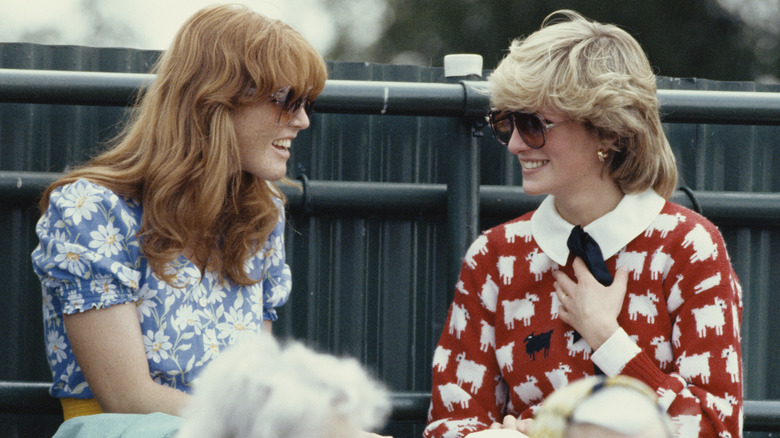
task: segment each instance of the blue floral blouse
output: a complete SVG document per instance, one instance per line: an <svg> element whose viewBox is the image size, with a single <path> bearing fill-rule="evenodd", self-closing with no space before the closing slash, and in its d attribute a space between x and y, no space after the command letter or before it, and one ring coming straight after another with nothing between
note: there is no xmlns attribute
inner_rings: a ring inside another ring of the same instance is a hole
<svg viewBox="0 0 780 438"><path fill-rule="evenodd" d="M32 254L33 266L42 283L44 328L48 361L53 375L51 394L55 397L91 398L93 395L72 352L63 323L63 315L129 302L136 304L148 361L152 377L158 383L189 392L196 375L226 346L232 344L245 335L261 331L263 319L277 320L275 308L286 302L291 288L290 269L285 263L283 210L279 200L280 212L279 222L262 249L247 261L245 266L250 278L262 280L252 286L240 286L228 281L219 281L213 272L207 271L201 281L201 271L182 255L165 268L176 274L176 288L169 285L152 272L140 250L138 235L143 210L139 203L118 196L106 188L83 179L56 189L51 193L49 207L35 228L40 242Z"/></svg>

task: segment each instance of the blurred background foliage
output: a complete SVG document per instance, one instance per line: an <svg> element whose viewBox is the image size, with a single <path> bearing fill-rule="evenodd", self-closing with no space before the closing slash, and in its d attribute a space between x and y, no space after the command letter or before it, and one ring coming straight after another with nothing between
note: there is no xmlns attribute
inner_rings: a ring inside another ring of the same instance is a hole
<svg viewBox="0 0 780 438"><path fill-rule="evenodd" d="M658 75L676 77L697 77L717 80L777 82L780 70L780 0L415 0L373 0L375 8L384 8L380 23L384 31L371 30L378 34L370 45L355 44L354 25L344 19L335 43L325 55L329 60L441 66L444 55L455 53L475 53L483 55L485 68L492 69L503 56L512 39L529 34L538 29L546 16L557 9L572 9L594 20L616 24L630 33L642 44ZM355 11L354 3L366 0L328 0L328 8L338 16L339 9ZM346 26L352 26L353 32L345 32ZM362 2L361 10L365 11L367 4Z"/></svg>

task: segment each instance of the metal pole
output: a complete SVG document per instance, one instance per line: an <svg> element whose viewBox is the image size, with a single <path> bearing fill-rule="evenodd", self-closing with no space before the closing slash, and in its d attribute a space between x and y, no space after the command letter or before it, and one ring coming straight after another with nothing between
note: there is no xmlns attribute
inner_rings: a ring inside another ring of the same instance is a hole
<svg viewBox="0 0 780 438"><path fill-rule="evenodd" d="M303 189L285 185L279 185L288 200L290 210L294 213L318 214L336 214L360 216L370 215L424 216L428 217L440 214L446 209L448 202L448 187L442 184L355 182L306 180ZM671 201L689 208L694 208L691 196L695 197L705 216L719 225L760 227L773 228L780 227L780 193L759 192L692 191L688 194L678 190L672 197ZM484 185L479 187L479 202L476 208L482 216L497 217L511 219L537 208L544 196L531 196L524 193L521 187ZM0 171L0 202L35 203L46 186L63 175L59 173ZM465 254L458 254L459 259Z"/></svg>
<svg viewBox="0 0 780 438"><path fill-rule="evenodd" d="M428 83L339 80L328 80L322 94L318 98L315 111L326 113L404 115L477 118L489 101L488 93L474 94L475 101L464 108L462 87L475 88L485 82L464 80L459 83ZM148 74L0 69L0 102L85 105L125 106L131 103L138 89L154 80L154 75ZM754 125L780 125L780 92L743 92L696 90L674 90L660 89L657 93L664 122Z"/></svg>
<svg viewBox="0 0 780 438"><path fill-rule="evenodd" d="M451 301L464 254L479 232L479 186L480 180L479 139L482 135L484 116L480 118L463 118L458 130L452 136L452 143L446 149L450 165L447 189L447 229L448 301ZM469 106L469 88L462 81L469 79L477 79L481 77L482 69L482 57L478 55L447 55L444 60L445 78L460 81L463 87L465 107ZM483 100L481 115L488 107Z"/></svg>

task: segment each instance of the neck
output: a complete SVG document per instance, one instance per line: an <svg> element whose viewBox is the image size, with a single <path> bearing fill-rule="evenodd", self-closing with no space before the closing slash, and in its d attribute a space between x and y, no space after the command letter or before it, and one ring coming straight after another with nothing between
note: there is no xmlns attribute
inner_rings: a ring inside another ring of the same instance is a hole
<svg viewBox="0 0 780 438"><path fill-rule="evenodd" d="M555 207L561 217L571 224L585 226L615 209L622 199L624 194L617 185L612 181L606 184L601 184L594 188L590 188L586 189L585 193L580 193L576 195L555 197Z"/></svg>

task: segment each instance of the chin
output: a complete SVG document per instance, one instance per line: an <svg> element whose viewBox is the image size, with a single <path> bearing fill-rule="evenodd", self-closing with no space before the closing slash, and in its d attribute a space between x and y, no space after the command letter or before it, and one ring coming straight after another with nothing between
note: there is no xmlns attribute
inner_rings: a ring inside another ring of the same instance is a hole
<svg viewBox="0 0 780 438"><path fill-rule="evenodd" d="M275 182L280 180L286 176L286 167L284 170L276 171L267 171L269 170L261 171L254 171L248 170L246 171L258 178L268 181Z"/></svg>
<svg viewBox="0 0 780 438"><path fill-rule="evenodd" d="M537 189L532 185L522 185L521 187L523 191L526 195L534 196L546 194L547 192Z"/></svg>

